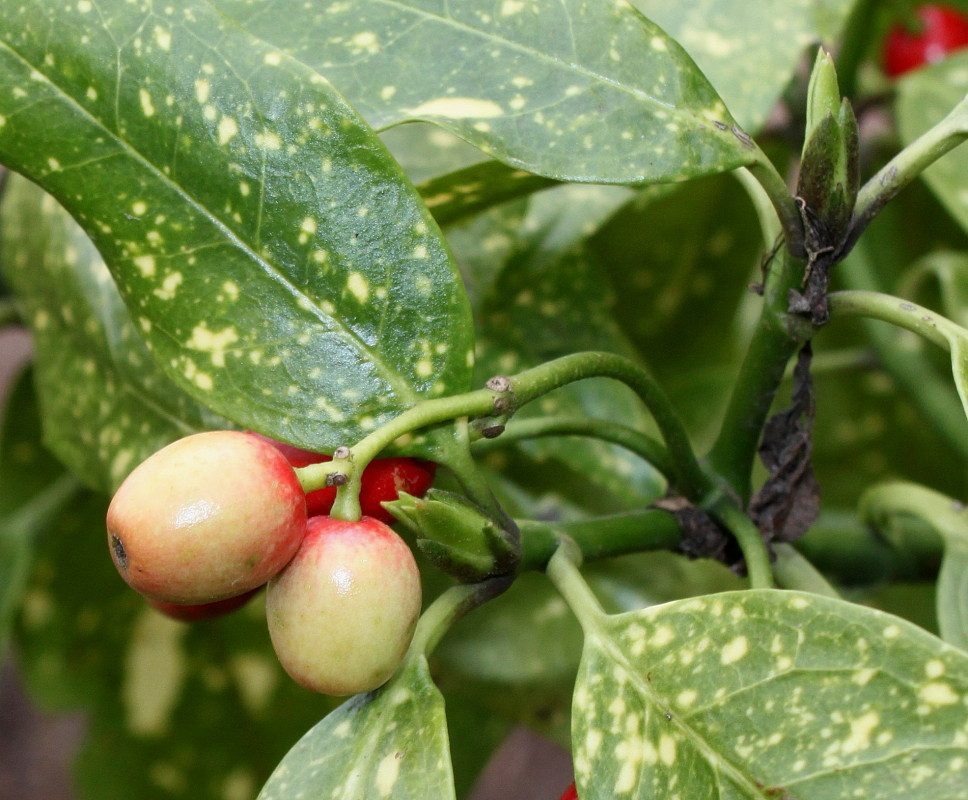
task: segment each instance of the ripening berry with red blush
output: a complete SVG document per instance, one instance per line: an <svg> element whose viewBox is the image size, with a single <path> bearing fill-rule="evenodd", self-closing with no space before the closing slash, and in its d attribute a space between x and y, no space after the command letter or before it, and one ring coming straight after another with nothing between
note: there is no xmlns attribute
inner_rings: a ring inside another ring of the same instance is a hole
<svg viewBox="0 0 968 800"><path fill-rule="evenodd" d="M108 545L116 567L126 582L148 598L178 605L206 604L234 598L264 584L291 560L303 539L306 522L305 494L289 462L274 446L242 432L215 431L187 436L158 451L135 469L116 492L107 514Z"/></svg>
<svg viewBox="0 0 968 800"><path fill-rule="evenodd" d="M320 516L310 518L302 545L290 564L268 583L266 613L271 642L282 666L297 683L311 691L340 696L369 691L385 683L398 668L409 646L421 608L421 585L419 571L409 547L389 526L368 517L352 522Z"/></svg>
<svg viewBox="0 0 968 800"><path fill-rule="evenodd" d="M886 75L897 77L922 66L940 61L952 52L968 46L968 18L958 10L941 4L924 4L914 10L918 28L910 28L898 23L890 29L883 44L882 60Z"/></svg>

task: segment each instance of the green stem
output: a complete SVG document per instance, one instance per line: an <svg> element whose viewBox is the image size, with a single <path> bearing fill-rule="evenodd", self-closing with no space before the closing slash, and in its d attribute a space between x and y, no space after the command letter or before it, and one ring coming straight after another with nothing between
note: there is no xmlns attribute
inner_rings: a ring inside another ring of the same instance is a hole
<svg viewBox="0 0 968 800"><path fill-rule="evenodd" d="M591 437L618 445L641 457L671 481L674 476L674 470L668 452L661 442L637 430L621 424L588 417L557 416L516 421L497 439L482 439L474 442L474 449L486 451L528 439L553 436L578 436Z"/></svg>
<svg viewBox="0 0 968 800"><path fill-rule="evenodd" d="M839 594L821 573L792 545L784 543L775 543L774 548L776 560L773 566L773 572L779 585L786 589L803 591L835 598L840 598Z"/></svg>
<svg viewBox="0 0 968 800"><path fill-rule="evenodd" d="M719 434L708 456L709 466L728 483L745 505L750 496L752 471L762 431L779 385L783 379L788 362L812 333L812 326L805 320L788 314L790 289L798 288L804 268L803 262L784 252L768 274L764 290L764 302L760 317L734 386Z"/></svg>
<svg viewBox="0 0 968 800"><path fill-rule="evenodd" d="M417 653L428 655L433 651L441 639L457 620L505 591L511 585L511 578L501 577L474 584L461 584L450 587L434 600L428 608L424 610L419 621L409 650L411 654Z"/></svg>
<svg viewBox="0 0 968 800"><path fill-rule="evenodd" d="M508 378L508 392L484 389L454 396L424 401L404 412L358 442L352 449L352 464L344 463L348 470L361 472L374 457L398 438L412 431L463 417L472 418L496 415L495 400L506 399L510 405L500 410L500 415L509 416L517 409L555 389L575 381L598 377L609 377L623 382L635 392L651 412L667 445L678 488L687 497L699 498L708 490L709 483L694 454L685 428L670 400L650 375L629 359L614 354L594 351L573 354L551 361ZM311 489L313 477L331 474L337 461L305 468L300 479Z"/></svg>
<svg viewBox="0 0 968 800"><path fill-rule="evenodd" d="M846 290L829 295L829 307L831 318L840 317L861 317L880 320L915 333L945 350L950 351L950 342L943 329L945 325L956 324L926 308L902 299L877 292L858 290Z"/></svg>
<svg viewBox="0 0 968 800"><path fill-rule="evenodd" d="M909 516L921 519L936 530L968 530L968 510L965 505L945 495L914 483L903 481L891 481L868 489L863 495L859 504L859 514L862 520L877 527L882 527L891 516Z"/></svg>
<svg viewBox="0 0 968 800"><path fill-rule="evenodd" d="M470 428L465 419L459 421L455 427L455 432L458 438L457 446L449 450L446 465L456 477L466 497L487 513L496 524L512 554L507 560L502 558L494 565L498 570L510 572L514 571L520 558L521 542L521 535L516 524L507 513L493 493L490 486L482 474L478 465L472 456L470 448Z"/></svg>
<svg viewBox="0 0 968 800"><path fill-rule="evenodd" d="M740 168L731 173L743 187L753 205L759 222L764 245L768 248L772 247L783 231L770 197L761 184L751 173L748 168Z"/></svg>
<svg viewBox="0 0 968 800"><path fill-rule="evenodd" d="M562 539L559 546L549 562L546 573L553 584L563 597L581 625L586 634L597 629L606 615L604 610L580 573L581 554L576 545L567 539Z"/></svg>
<svg viewBox="0 0 968 800"><path fill-rule="evenodd" d="M968 137L968 97L959 103L943 120L907 146L880 170L860 189L846 239L838 254L838 258L849 252L867 226L886 204L933 163L962 142Z"/></svg>
<svg viewBox="0 0 968 800"><path fill-rule="evenodd" d="M774 588L774 582L768 549L759 531L749 517L726 499L709 510L733 535L737 541L744 557L750 582L752 588Z"/></svg>
<svg viewBox="0 0 968 800"><path fill-rule="evenodd" d="M907 396L919 409L928 423L963 458L968 462L968 427L960 402L950 386L919 353L901 346L896 333L876 319L864 318L863 322L868 339L879 361L890 374ZM853 290L875 290L879 286L867 247L862 242L845 262L841 278Z"/></svg>
<svg viewBox="0 0 968 800"><path fill-rule="evenodd" d="M802 258L806 256L803 222L795 200L785 181L765 154L757 149L757 161L747 167L750 173L762 187L774 208L785 237L788 252L796 258Z"/></svg>
<svg viewBox="0 0 968 800"><path fill-rule="evenodd" d="M646 509L623 514L573 522L555 523L527 520L517 521L522 537L522 558L518 571L545 570L564 537L574 542L586 562L644 551L674 550L681 542L681 532L673 514L657 509Z"/></svg>

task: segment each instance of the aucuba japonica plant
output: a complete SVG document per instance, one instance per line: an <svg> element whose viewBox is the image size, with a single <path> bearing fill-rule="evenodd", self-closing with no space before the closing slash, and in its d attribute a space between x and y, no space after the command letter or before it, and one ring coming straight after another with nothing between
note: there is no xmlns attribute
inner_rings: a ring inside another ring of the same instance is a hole
<svg viewBox="0 0 968 800"><path fill-rule="evenodd" d="M83 798L466 798L491 755L513 726L526 725L570 749L578 798L727 798L964 800L968 791L968 149L968 51L948 48L900 71L884 62L898 29L918 33L919 3L866 0L504 0L500 3L252 0L19 0L0 4L0 161L7 170L0 209L3 322L30 328L34 358L9 392L0 441L0 645L11 651L33 697L49 710L82 709L89 723L74 771ZM968 18L968 0L946 4L946 14Z"/></svg>

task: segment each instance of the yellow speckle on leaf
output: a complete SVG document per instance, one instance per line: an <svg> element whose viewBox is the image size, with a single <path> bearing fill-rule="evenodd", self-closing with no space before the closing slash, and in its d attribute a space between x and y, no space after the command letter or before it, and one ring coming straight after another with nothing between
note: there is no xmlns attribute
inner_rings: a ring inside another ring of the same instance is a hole
<svg viewBox="0 0 968 800"><path fill-rule="evenodd" d="M918 693L919 699L925 704L931 706L942 706L953 705L959 701L959 696L948 683L938 681L934 681L924 685Z"/></svg>
<svg viewBox="0 0 968 800"><path fill-rule="evenodd" d="M225 145L238 134L238 124L234 118L226 116L221 119L218 126L218 141L221 146Z"/></svg>
<svg viewBox="0 0 968 800"><path fill-rule="evenodd" d="M155 258L150 255L143 255L135 258L133 262L144 277L152 277L156 271L156 265Z"/></svg>
<svg viewBox="0 0 968 800"><path fill-rule="evenodd" d="M724 647L721 653L721 660L724 665L732 664L740 660L747 655L749 648L748 641L745 636L738 636L726 645Z"/></svg>
<svg viewBox="0 0 968 800"><path fill-rule="evenodd" d="M156 111L150 94L146 89L142 88L139 91L139 97L143 113L145 117L150 117L154 115Z"/></svg>
<svg viewBox="0 0 968 800"><path fill-rule="evenodd" d="M361 304L365 304L368 300L369 296L369 284L364 276L358 272L354 272L349 275L347 282L347 289Z"/></svg>

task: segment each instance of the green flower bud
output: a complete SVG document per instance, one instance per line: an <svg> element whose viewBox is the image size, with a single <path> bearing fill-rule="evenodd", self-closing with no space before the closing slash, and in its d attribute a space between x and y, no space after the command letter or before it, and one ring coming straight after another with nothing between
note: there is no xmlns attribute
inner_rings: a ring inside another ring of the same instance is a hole
<svg viewBox="0 0 968 800"><path fill-rule="evenodd" d="M413 532L417 538L417 545L437 568L464 582L476 582L493 575L510 559L514 552L505 533L494 520L470 501L453 493L431 489L423 499L402 492L397 500L382 504L397 520Z"/></svg>

